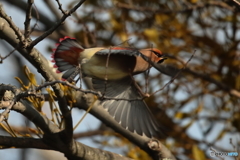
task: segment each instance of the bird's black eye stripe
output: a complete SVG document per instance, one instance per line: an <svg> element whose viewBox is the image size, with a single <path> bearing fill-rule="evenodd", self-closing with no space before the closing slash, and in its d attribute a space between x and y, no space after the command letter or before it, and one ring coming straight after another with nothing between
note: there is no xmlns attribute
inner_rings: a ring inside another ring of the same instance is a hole
<svg viewBox="0 0 240 160"><path fill-rule="evenodd" d="M162 57L162 55L157 52L152 50L153 53L158 57Z"/></svg>

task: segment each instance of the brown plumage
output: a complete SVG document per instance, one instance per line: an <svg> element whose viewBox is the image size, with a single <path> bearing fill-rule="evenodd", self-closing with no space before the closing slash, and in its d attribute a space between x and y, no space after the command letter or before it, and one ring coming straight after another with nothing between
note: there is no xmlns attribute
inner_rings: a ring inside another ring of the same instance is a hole
<svg viewBox="0 0 240 160"><path fill-rule="evenodd" d="M76 66L81 65L82 72L83 76L91 77L94 89L103 93L103 91L105 96L123 99L132 99L141 98L141 97L132 80L131 76L144 72L152 66L140 56L142 54L148 57L152 62L156 63L161 62L165 59L162 55L161 51L155 48L143 49L138 50L134 48L126 47L93 48L85 49L79 45L75 39L66 37L61 39L53 55L53 60L55 63L55 67L58 68L58 72L63 72L63 78L67 79L76 71ZM133 101L119 100L105 100L100 103L109 113L117 121L125 128L140 135L150 137L157 137L161 131L159 125L154 118L144 101L140 100ZM107 83L105 83L105 78L107 78ZM108 60L108 67L107 65Z"/></svg>

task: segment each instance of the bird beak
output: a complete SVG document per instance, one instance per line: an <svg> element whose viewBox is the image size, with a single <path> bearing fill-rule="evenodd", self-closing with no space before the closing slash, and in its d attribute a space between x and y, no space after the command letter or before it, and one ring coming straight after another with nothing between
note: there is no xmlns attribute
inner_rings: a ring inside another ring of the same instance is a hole
<svg viewBox="0 0 240 160"><path fill-rule="evenodd" d="M163 62L167 59L169 58L162 56L157 63L159 64Z"/></svg>

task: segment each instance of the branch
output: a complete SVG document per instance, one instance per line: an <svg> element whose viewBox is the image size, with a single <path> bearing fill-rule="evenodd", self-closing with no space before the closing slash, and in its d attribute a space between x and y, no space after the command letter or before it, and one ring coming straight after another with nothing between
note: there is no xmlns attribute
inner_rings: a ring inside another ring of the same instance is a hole
<svg viewBox="0 0 240 160"><path fill-rule="evenodd" d="M39 21L44 25L45 25L46 30L47 29L53 26L51 25L56 22L53 19L53 21L48 17L50 16L44 16L46 15L42 13L37 11L38 12L33 12L32 15L35 19L38 19L38 17L39 17ZM21 0L6 0L8 1L4 1L4 2L14 6L18 8L24 12L25 12L27 7L28 7L28 4ZM37 15L39 14L39 16Z"/></svg>
<svg viewBox="0 0 240 160"><path fill-rule="evenodd" d="M59 9L62 13L63 15L67 15L67 12L64 11L62 7L62 4L58 1L60 0L56 0L57 3L59 7Z"/></svg>
<svg viewBox="0 0 240 160"><path fill-rule="evenodd" d="M28 49L22 48L18 47L20 48L16 48L27 60L35 66L45 79L49 80L50 81L54 80L59 79L60 75L58 75L54 72L53 68L49 65L49 61L47 61L45 57L35 49L34 48L30 50ZM68 107L63 93L58 85L55 85L54 88L56 96L57 94L59 106L63 115L63 117L65 120L66 133L70 132L71 133L72 131L72 118L70 113L70 109ZM9 25L4 19L0 18L0 37L7 41L10 44L14 47L14 46L18 46L19 42L13 30ZM70 139L65 137L66 140L70 140L72 136L71 134L66 134L66 135L70 135Z"/></svg>
<svg viewBox="0 0 240 160"><path fill-rule="evenodd" d="M67 17L68 17L78 9L86 0L82 0L76 4L70 11L66 12L67 13L63 15L59 22L43 34L39 37L37 38L33 41L32 42L29 46L29 48L33 48L33 47L45 38L51 34L64 22Z"/></svg>
<svg viewBox="0 0 240 160"><path fill-rule="evenodd" d="M216 85L218 88L229 93L230 95L235 97L240 98L240 91L237 90L232 88L225 84L221 82L216 80L209 75L207 74L199 73L188 68L186 68L182 70L182 73L190 74L197 78L199 78L206 81ZM160 72L172 77L173 75L174 77L173 73L177 73L181 70L177 68L170 65L160 66L162 65L155 65L154 68L158 70ZM181 74L177 77L181 77L184 75L182 74Z"/></svg>
<svg viewBox="0 0 240 160"><path fill-rule="evenodd" d="M66 145L65 140L60 137L62 133L59 128L55 125L45 116L40 114L40 113L27 103L16 102L11 109L16 111L24 115L30 120L37 126L42 129L45 133L43 139L26 138L8 137L4 136L0 136L0 146L8 147L23 148L28 148L47 149L59 151L65 154L68 159L75 159L94 160L92 159L101 160L112 160L112 158L124 160L129 160L129 158L123 157L117 154L89 147L82 144L71 139L71 142ZM0 84L0 95L4 95L3 93L7 91L11 91L14 96L11 95L9 99L6 98L0 102L0 109L4 109L6 103L17 97L20 92L19 90L12 86Z"/></svg>
<svg viewBox="0 0 240 160"><path fill-rule="evenodd" d="M35 148L39 149L54 150L54 148L52 148L45 144L42 139L28 138L8 137L10 136L0 136L0 146L3 147L3 146L8 148L12 147L17 148Z"/></svg>
<svg viewBox="0 0 240 160"><path fill-rule="evenodd" d="M155 9L151 7L141 7L128 4L122 3L117 3L116 6L120 8L128 9L129 10L133 10L141 12L147 12L163 14L179 13L183 13L203 8L210 6L216 6L227 9L233 11L234 9L230 6L223 2L215 1L210 1L204 4L202 4L192 5L192 6L185 9L179 10L169 10L159 9Z"/></svg>
<svg viewBox="0 0 240 160"><path fill-rule="evenodd" d="M169 76L173 77L177 74L178 74L178 78L183 76L184 75L181 73L185 73L193 75L193 76L209 82L215 84L218 88L227 92L232 96L234 96L238 98L240 98L240 92L237 90L232 88L225 84L218 81L213 78L211 78L211 76L207 74L199 73L188 68L185 68L180 72L181 69L179 69L170 65L161 65L155 64L150 61L148 61L152 66L160 72Z"/></svg>
<svg viewBox="0 0 240 160"><path fill-rule="evenodd" d="M52 13L53 16L54 14L56 20L57 19L61 19L61 15L62 16L59 12L59 11L55 6L53 2L54 1L44 1L44 2L49 9ZM63 35L65 33L71 34L68 27L66 23L62 24L61 34L63 31ZM62 36L58 34L58 37L56 38L59 38L59 36ZM49 27L50 28L53 26Z"/></svg>
<svg viewBox="0 0 240 160"><path fill-rule="evenodd" d="M94 95L103 100L116 100L133 101L141 101L146 97L138 98L134 98L130 99L126 98L118 98L105 96L100 92L92 90L84 89L78 87L72 84L67 81L55 80L57 81L46 82L41 85L40 85L34 89L37 91L38 91L48 86L51 86L59 83L60 84L67 86L75 90L76 91L80 91L86 94L89 93L93 94ZM48 99L48 95L43 95L47 98L45 99Z"/></svg>
<svg viewBox="0 0 240 160"><path fill-rule="evenodd" d="M181 73L187 66L187 65L191 60L194 56L196 51L196 49L191 56L181 69L176 73L176 75L171 78L171 80L162 87L150 95L151 96L162 90L166 87L170 85L177 77L178 79L178 77ZM149 63L149 60L148 61Z"/></svg>
<svg viewBox="0 0 240 160"><path fill-rule="evenodd" d="M92 130L84 132L76 133L73 135L74 140L75 139L82 138L91 137L89 136L103 135L105 131L98 129L94 130Z"/></svg>
<svg viewBox="0 0 240 160"><path fill-rule="evenodd" d="M84 160L129 160L133 160L115 153L113 153L99 149L90 147L87 146L78 142L74 142L73 144L75 154L68 156L69 159ZM21 138L4 136L0 136L0 143L1 147L0 149L5 147L24 148L34 148L39 149L52 150L59 151L57 149L46 144L44 139L26 138Z"/></svg>
<svg viewBox="0 0 240 160"><path fill-rule="evenodd" d="M59 105L63 114L65 119L66 129L62 132L56 133L55 126L44 116L39 113L32 107L28 103L24 104L19 102L13 105L12 109L18 111L36 124L46 133L48 133L44 135L45 142L51 146L64 153L69 158L73 157L85 151L84 153L89 156L91 155L91 160L94 153L97 156L105 156L102 154L98 153L93 150L92 151L93 154L87 154L90 153L87 149L82 149L77 142L71 141L72 133L67 132L72 129L72 125L71 114L68 109L65 98L62 91L60 89L59 85L54 85L54 91L58 98ZM97 101L92 94L84 95L80 91L75 94L77 102L75 106L87 110L90 105L93 105L94 106L90 112L95 116L101 120L106 124L120 133L139 146L156 159L160 158L159 152L152 150L147 144L150 139L138 135L126 130L120 125L101 107L99 107L98 101L93 104L91 100ZM57 80L59 77L53 70L51 66L49 66L48 61L35 49L29 49L18 47L20 48L16 48L29 62L33 64L46 80L50 81ZM9 25L3 18L0 18L0 38L2 38L14 47L19 45L19 41L20 42L12 28ZM52 32L55 28L53 27L51 31L51 29L44 35L39 37L35 43L36 44ZM85 0L81 0L69 13L68 11L68 16L78 8ZM63 15L62 22L67 18L66 15ZM109 159L112 159L113 156L108 155ZM31 43L32 47L34 46L34 43ZM58 28L57 24L55 27Z"/></svg>
<svg viewBox="0 0 240 160"><path fill-rule="evenodd" d="M4 18L8 23L13 30L17 36L21 43L22 44L24 44L24 38L20 30L14 23L11 18L12 17L10 17L4 12L2 4L0 4L0 17Z"/></svg>
<svg viewBox="0 0 240 160"><path fill-rule="evenodd" d="M44 78L50 80L48 81L60 79L60 75L56 74L52 67L49 65L49 61L39 52L36 49L28 50L24 48L19 47L15 48L15 47L19 45L20 42L12 28L10 26L7 21L0 17L0 38L4 39L7 42L12 46L24 57L41 73ZM22 33L21 36L23 36Z"/></svg>
<svg viewBox="0 0 240 160"><path fill-rule="evenodd" d="M31 30L30 32L30 24L32 17L32 7L34 0L28 0L28 6L26 12L25 22L24 23L25 27L25 31L24 36L26 39L29 38Z"/></svg>
<svg viewBox="0 0 240 160"><path fill-rule="evenodd" d="M176 159L168 149L161 143L158 142L160 141L154 140L150 140L148 143L149 148L150 148L155 151L159 153L158 154L159 156L160 154L163 159L164 160L164 159L171 160L176 160Z"/></svg>
<svg viewBox="0 0 240 160"><path fill-rule="evenodd" d="M25 101L24 100L13 102L13 99L18 99L17 96L20 92L20 91L13 86L8 85L0 84L0 96L5 94L6 90L7 91L11 92L14 96L9 96L10 99L3 99L1 96L0 99L1 99L0 104L0 109L3 109L8 108L9 104L13 104L11 108L11 110L17 111L18 112L23 115L31 121L42 130L45 134L49 134L53 133L58 132L60 131L58 127L59 126L54 125L47 117L41 114L35 109L31 106Z"/></svg>
<svg viewBox="0 0 240 160"><path fill-rule="evenodd" d="M76 103L75 103L73 107L78 107L76 108L87 110L91 105L92 109L90 111L91 114L93 115L109 127L116 131L117 132L122 135L130 141L138 146L146 152L152 157L157 160L157 159L166 158L172 159L173 155L171 153L171 156L167 157L162 157L162 155L168 155L170 154L162 153L160 152L165 152L165 150L160 150L156 151L149 147L148 144L152 139L150 139L146 137L138 135L129 131L124 128L116 121L114 119L105 109L101 106L99 101L96 101L96 98L91 94L87 94L83 95L83 93L79 91L78 90L75 94ZM159 144L163 145L160 141L156 140ZM169 153L171 152L169 151L168 151Z"/></svg>
<svg viewBox="0 0 240 160"><path fill-rule="evenodd" d="M10 56L10 55L16 51L16 49L14 49L5 56L1 56L0 54L0 63L3 63L3 59L4 60Z"/></svg>

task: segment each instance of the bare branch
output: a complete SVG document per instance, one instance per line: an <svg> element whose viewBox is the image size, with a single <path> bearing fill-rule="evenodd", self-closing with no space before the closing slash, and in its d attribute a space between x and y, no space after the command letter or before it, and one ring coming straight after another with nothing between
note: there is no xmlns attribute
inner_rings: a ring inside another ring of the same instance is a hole
<svg viewBox="0 0 240 160"><path fill-rule="evenodd" d="M172 160L176 160L176 159L168 149L159 141L155 139L151 140L148 142L149 149L150 148L155 151L159 153L158 154L161 158L161 159L165 160L163 159Z"/></svg>
<svg viewBox="0 0 240 160"><path fill-rule="evenodd" d="M28 6L26 12L25 23L24 21L25 28L25 32L24 33L25 39L28 39L30 35L31 30L30 29L30 24L32 17L32 7L34 0L28 0Z"/></svg>
<svg viewBox="0 0 240 160"><path fill-rule="evenodd" d="M66 19L68 17L78 9L86 0L82 0L76 4L70 11L66 12L67 13L63 15L59 22L43 34L39 37L37 38L33 41L31 43L29 47L32 48L41 41L48 36L58 28Z"/></svg>
<svg viewBox="0 0 240 160"><path fill-rule="evenodd" d="M3 63L3 59L4 60L10 56L10 55L16 51L16 49L14 49L5 56L4 57L0 55L0 63Z"/></svg>
<svg viewBox="0 0 240 160"><path fill-rule="evenodd" d="M20 91L13 86L1 84L0 87L0 94L4 95L5 97L0 97L2 99L0 105L0 109L4 109L8 108L11 103L13 104L10 109L13 110L14 110L20 113L30 120L37 126L43 130L43 132L47 134L51 133L58 132L60 131L58 127L59 126L54 125L46 116L42 115L25 101L24 100L20 100L19 102L18 96L20 92ZM7 89L9 93L5 94L5 93ZM9 96L5 96L7 95L9 95Z"/></svg>
<svg viewBox="0 0 240 160"><path fill-rule="evenodd" d="M128 139L130 141L135 144L148 153L148 154L156 159L160 159L160 157L159 152L155 152L152 148L149 148L148 143L151 139L148 138L143 136L138 135L129 131L124 128L116 121L114 119L108 112L104 110L99 101L96 101L96 100L93 95L89 94L84 94L86 95L82 96L83 93L79 92L76 92L75 95L77 101L74 105L74 107L78 107L77 108L86 110L93 104L92 109L91 107L90 113L100 120L105 124ZM85 103L82 102L85 101ZM94 101L94 105L93 103Z"/></svg>
<svg viewBox="0 0 240 160"><path fill-rule="evenodd" d="M67 81L55 80L57 81L46 82L41 85L40 85L34 89L37 91L48 86L52 86L52 85L60 83L60 84L65 85L77 91L80 91L86 94L90 93L97 96L97 97L101 98L105 100L117 100L134 101L141 101L146 97L140 98L127 99L125 98L117 98L105 96L100 92L99 92L92 90L86 90L78 87L72 84Z"/></svg>
<svg viewBox="0 0 240 160"><path fill-rule="evenodd" d="M164 14L179 13L189 12L190 11L199 9L204 8L210 6L216 6L227 9L231 11L235 10L230 6L223 2L217 1L210 1L204 4L199 4L193 5L185 9L179 10L170 10L156 9L149 7L141 7L128 4L122 3L117 3L116 6L120 8L128 9L137 11L142 12L148 12Z"/></svg>
<svg viewBox="0 0 240 160"><path fill-rule="evenodd" d="M25 42L24 38L20 30L14 23L11 18L12 17L10 17L4 12L2 4L0 4L0 17L4 18L8 23L9 25L13 30L22 44L26 43Z"/></svg>
<svg viewBox="0 0 240 160"><path fill-rule="evenodd" d="M59 1L60 0L56 0L57 3L59 7L59 9L62 13L63 15L67 15L67 12L63 10L62 5Z"/></svg>
<svg viewBox="0 0 240 160"><path fill-rule="evenodd" d="M231 95L236 97L239 98L240 98L240 93L239 91L228 86L221 82L216 80L209 75L207 74L199 73L190 69L185 67L186 68L179 69L169 65L162 66L162 65L155 64L148 60L147 60L147 56L145 59L145 60L149 62L152 66L160 72L172 77L173 77L170 81L177 75L177 77L181 77L183 75L180 73L185 73L193 75L193 76L209 82L215 84L218 88L227 92ZM185 64L178 58L170 55L172 59L173 58L176 59L182 63ZM167 83L172 83L170 82L169 82ZM179 71L182 70L181 72Z"/></svg>
<svg viewBox="0 0 240 160"><path fill-rule="evenodd" d="M187 65L191 60L195 54L196 51L196 49L188 60L184 65L178 72L175 76L171 78L172 79L161 88L150 95L151 96L162 90L166 87L170 85L180 74L186 67Z"/></svg>
<svg viewBox="0 0 240 160"><path fill-rule="evenodd" d="M92 130L84 132L76 133L74 134L73 138L75 139L88 137L93 136L100 135L104 134L104 131L97 129L96 130Z"/></svg>
<svg viewBox="0 0 240 160"><path fill-rule="evenodd" d="M12 137L4 136L0 136L0 143L1 147L4 146L4 148L11 148L9 147L22 148L35 148L39 149L54 150L54 148L50 147L51 146L45 144L42 139L28 138L22 138Z"/></svg>
<svg viewBox="0 0 240 160"><path fill-rule="evenodd" d="M65 154L65 155L68 159L72 159L91 160L133 160L115 153L113 153L99 149L86 146L86 145L74 141L72 146L71 153L64 153L64 149L68 147L64 146L60 149L60 153L61 152ZM34 148L39 149L52 150L59 151L59 149L57 147L46 144L45 139L25 138L21 138L4 136L0 136L0 143L1 147L0 149L13 147L16 148Z"/></svg>
<svg viewBox="0 0 240 160"><path fill-rule="evenodd" d="M14 103L11 101L9 105L6 107L5 108L5 104L2 102L3 106L5 109L5 111L0 114L0 123L2 123L2 121L7 119L8 115L8 114L12 108Z"/></svg>

